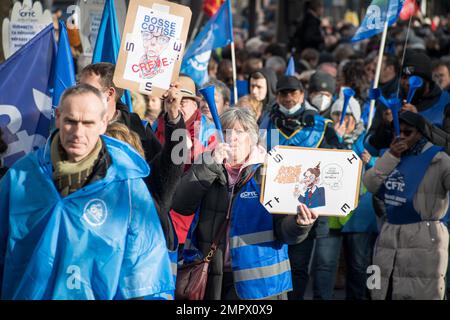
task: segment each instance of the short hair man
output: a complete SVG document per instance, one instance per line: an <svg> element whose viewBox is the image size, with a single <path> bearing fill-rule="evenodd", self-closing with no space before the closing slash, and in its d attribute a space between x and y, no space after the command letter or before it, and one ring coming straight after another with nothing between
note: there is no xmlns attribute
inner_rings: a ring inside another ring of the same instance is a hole
<svg viewBox="0 0 450 320"><path fill-rule="evenodd" d="M275 102L276 87L277 79L276 73L271 69L265 68L252 73L251 73L249 77L249 94L258 101L262 102L264 111L269 112Z"/></svg>
<svg viewBox="0 0 450 320"><path fill-rule="evenodd" d="M443 90L450 92L450 64L443 61L439 61L433 65L432 74L433 79L440 87Z"/></svg>
<svg viewBox="0 0 450 320"><path fill-rule="evenodd" d="M124 93L124 90L114 85L113 78L115 69L115 65L110 63L101 62L101 63L92 64L85 67L80 74L80 83L90 84L98 89L106 96L108 107L107 114L108 122L117 121L126 125L131 130L137 133L139 136L145 152L147 162L152 162L156 156L162 149L161 145L149 126L144 127L140 118L137 114L128 111L128 107L119 101ZM165 117L168 130L173 131L180 128L184 128L184 122L180 121L181 117L177 108L172 108L166 111Z"/></svg>
<svg viewBox="0 0 450 320"><path fill-rule="evenodd" d="M150 126L144 127L140 118L137 114L128 111L128 108L119 101L124 91L113 84L113 77L115 68L114 64L103 62L89 65L82 70L79 82L89 84L100 90L106 96L107 102L107 118L108 122L112 122L116 121L125 125L131 130L139 135L145 154L146 161L151 167L150 175L146 180L149 189L155 201L167 241L168 247L173 249L175 242L168 214L170 204L176 185L181 177L183 172L183 165L173 161L172 156L172 152L183 137L178 140L167 139L162 146ZM179 102L181 94L176 86L172 86L166 94L166 101L169 94L171 98L171 102L165 101L165 111L161 118L162 125L167 137L171 137L176 130L186 128L181 112ZM178 132L184 132L183 129Z"/></svg>
<svg viewBox="0 0 450 320"><path fill-rule="evenodd" d="M0 270L3 270L2 299L131 299L154 295L173 290L174 284L170 269L170 262L161 227L152 198L143 180L149 173L149 166L129 145L102 135L107 127L107 111L106 102L100 91L89 85L78 85L65 91L57 110L56 127L60 130L53 133L46 145L15 163L0 182Z"/></svg>
<svg viewBox="0 0 450 320"><path fill-rule="evenodd" d="M222 81L215 79L211 79L205 83L203 87L214 86L215 88L215 102L217 110L219 116L226 110L230 107L230 97L231 95L230 90ZM213 121L208 104L206 102L201 105L201 110L204 115L209 119L207 120Z"/></svg>

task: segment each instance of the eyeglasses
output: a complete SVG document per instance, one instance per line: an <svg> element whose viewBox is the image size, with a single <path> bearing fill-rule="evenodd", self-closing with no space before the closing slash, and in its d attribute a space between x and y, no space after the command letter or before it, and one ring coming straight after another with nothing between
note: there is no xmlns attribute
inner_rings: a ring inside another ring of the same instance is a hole
<svg viewBox="0 0 450 320"><path fill-rule="evenodd" d="M161 45L167 44L170 40L170 37L163 35L155 35L154 33L148 32L143 32L142 34L144 42L145 41L149 41L153 39L154 38L156 38L157 43Z"/></svg>

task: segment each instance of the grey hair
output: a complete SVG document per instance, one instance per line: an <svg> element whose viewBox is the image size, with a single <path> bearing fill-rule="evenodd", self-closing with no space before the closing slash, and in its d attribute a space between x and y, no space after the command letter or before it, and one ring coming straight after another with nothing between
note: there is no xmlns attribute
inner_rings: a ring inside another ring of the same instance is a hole
<svg viewBox="0 0 450 320"><path fill-rule="evenodd" d="M275 71L280 70L285 70L287 65L286 62L282 57L278 56L272 56L268 58L265 65L266 68L269 68Z"/></svg>
<svg viewBox="0 0 450 320"><path fill-rule="evenodd" d="M79 95L88 94L90 93L94 95L102 102L102 106L103 108L101 113L102 117L106 114L107 110L107 102L106 98L102 93L101 91L94 87L88 84L79 84L65 90L62 96L61 97L59 105L60 109L63 106L66 99L72 96Z"/></svg>
<svg viewBox="0 0 450 320"><path fill-rule="evenodd" d="M220 93L225 103L230 103L230 98L231 94L230 90L226 85L226 84L219 80L215 79L210 79L210 80L206 82L202 87L215 86L216 90Z"/></svg>
<svg viewBox="0 0 450 320"><path fill-rule="evenodd" d="M256 144L259 142L259 127L256 119L254 113L250 109L246 108L232 107L221 114L220 119L222 127L222 130L225 131L229 129L233 129L236 123L240 123L243 128L249 133L253 143Z"/></svg>

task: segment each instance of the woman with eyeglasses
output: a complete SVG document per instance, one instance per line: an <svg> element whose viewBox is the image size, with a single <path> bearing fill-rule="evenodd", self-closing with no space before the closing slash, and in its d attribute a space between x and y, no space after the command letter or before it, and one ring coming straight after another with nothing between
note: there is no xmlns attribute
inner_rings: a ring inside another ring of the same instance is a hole
<svg viewBox="0 0 450 320"><path fill-rule="evenodd" d="M388 299L402 300L407 299L430 299L443 300L445 293L445 274L447 269L448 259L449 233L443 221L449 207L450 173L450 158L441 147L434 146L424 138L425 124L424 119L417 113L406 111L400 114L400 135L394 139L389 149L377 161L374 167L366 172L363 180L369 191L375 193L383 200L386 207L386 220L382 227L374 249L373 265L376 266L375 275L380 281L371 291L372 298L377 300Z"/></svg>
<svg viewBox="0 0 450 320"><path fill-rule="evenodd" d="M213 256L209 268L205 297L206 300L270 299L281 300L287 299L287 292L292 290L291 266L289 261L287 244L296 244L302 242L307 236L318 216L304 204L299 205L297 215L271 215L260 202L260 194L263 171L262 166L266 156L266 150L258 143L259 129L254 115L248 108L230 108L220 116L225 142L217 145L213 152L205 152L183 177L173 199L173 209L184 216L196 211L183 252L184 262L189 263ZM219 238L215 253L211 253L211 246L215 238Z"/></svg>

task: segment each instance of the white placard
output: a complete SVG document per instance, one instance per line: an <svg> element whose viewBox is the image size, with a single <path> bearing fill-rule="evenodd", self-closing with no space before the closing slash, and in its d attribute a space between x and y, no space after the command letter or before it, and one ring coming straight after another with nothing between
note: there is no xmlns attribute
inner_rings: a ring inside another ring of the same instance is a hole
<svg viewBox="0 0 450 320"><path fill-rule="evenodd" d="M170 87L173 69L179 55L179 51L172 50L177 43L181 45L180 39L183 23L183 18L150 8L139 6L134 26L132 37L136 48L133 52L129 52L124 75L124 79L145 84L146 80L151 80L158 83L162 87ZM162 33L156 31L159 26L159 22L165 26L161 27Z"/></svg>
<svg viewBox="0 0 450 320"><path fill-rule="evenodd" d="M10 43L9 45L10 51L10 55L14 54L18 50L25 44L33 38L33 37L47 26L46 24L42 24L36 23L35 24L15 22L10 22L9 29L10 33L9 34Z"/></svg>
<svg viewBox="0 0 450 320"><path fill-rule="evenodd" d="M114 83L122 88L140 92L147 95L161 96L178 77L180 67L191 16L191 12L188 7L161 0L131 0L127 17L117 65L114 77Z"/></svg>
<svg viewBox="0 0 450 320"><path fill-rule="evenodd" d="M105 0L79 0L78 4L79 8L80 30L80 36L84 54L91 55L94 49L102 16L105 3ZM115 0L114 2L115 6L118 26L120 34L122 35L124 25L126 16L126 5L125 0Z"/></svg>
<svg viewBox="0 0 450 320"><path fill-rule="evenodd" d="M52 23L52 19L50 11L48 10L43 11L42 4L38 1L33 2L30 0L24 0L22 4L20 1L15 3L12 10L10 19L6 18L3 20L2 30L3 48L6 59L13 54L34 37L38 33L47 26Z"/></svg>
<svg viewBox="0 0 450 320"><path fill-rule="evenodd" d="M265 173L261 193L261 202L270 213L277 214L296 214L298 205L302 203L315 210L319 215L332 216L345 216L357 207L360 188L362 161L352 150L342 150L314 149L282 146L278 146L270 151L265 166Z"/></svg>

